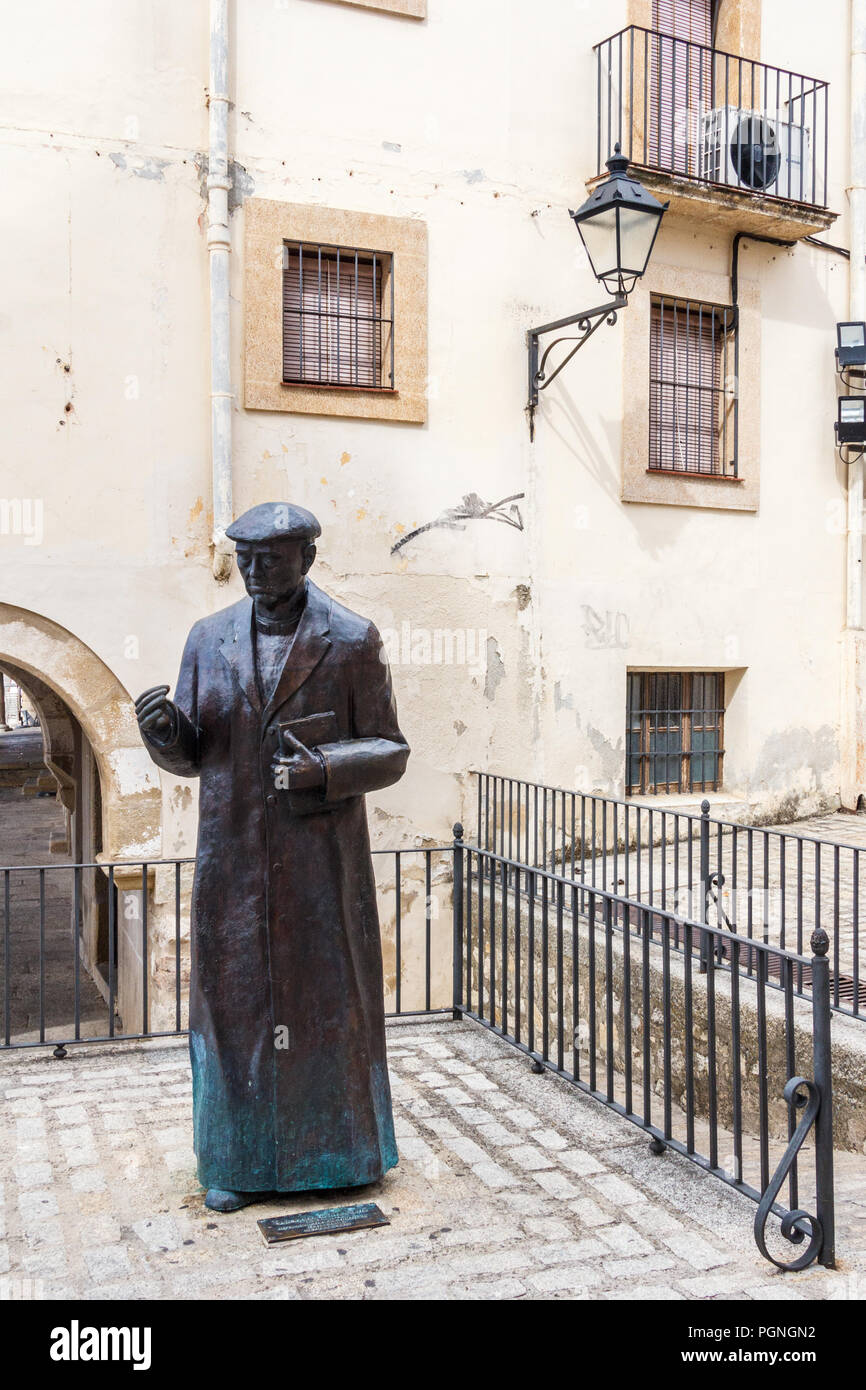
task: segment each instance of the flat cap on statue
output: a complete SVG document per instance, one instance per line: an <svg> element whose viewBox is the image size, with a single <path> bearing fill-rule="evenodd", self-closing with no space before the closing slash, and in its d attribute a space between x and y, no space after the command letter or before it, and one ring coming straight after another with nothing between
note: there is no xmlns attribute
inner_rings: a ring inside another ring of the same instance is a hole
<svg viewBox="0 0 866 1390"><path fill-rule="evenodd" d="M235 542L269 542L283 539L312 541L321 534L321 527L315 516L303 507L287 503L268 503L260 504L248 510L226 529L226 535Z"/></svg>

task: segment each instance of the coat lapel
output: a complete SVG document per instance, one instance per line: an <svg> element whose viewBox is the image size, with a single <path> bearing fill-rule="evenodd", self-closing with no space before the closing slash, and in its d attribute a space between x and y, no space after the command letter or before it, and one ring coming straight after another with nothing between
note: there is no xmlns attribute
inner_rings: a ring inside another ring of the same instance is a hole
<svg viewBox="0 0 866 1390"><path fill-rule="evenodd" d="M330 625L331 599L307 579L307 601L296 633L278 681L263 714L264 722L303 685L331 645L328 635Z"/></svg>
<svg viewBox="0 0 866 1390"><path fill-rule="evenodd" d="M223 639L220 650L222 655L233 672L238 684L256 713L261 712L261 703L256 682L252 634L253 607L250 599L239 603L231 628Z"/></svg>

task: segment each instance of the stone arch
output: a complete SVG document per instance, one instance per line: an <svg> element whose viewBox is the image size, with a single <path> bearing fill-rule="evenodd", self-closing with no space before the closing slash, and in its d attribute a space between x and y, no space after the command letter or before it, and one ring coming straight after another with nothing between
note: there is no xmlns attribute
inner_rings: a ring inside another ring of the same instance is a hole
<svg viewBox="0 0 866 1390"><path fill-rule="evenodd" d="M132 698L108 666L90 648L68 630L40 614L0 602L0 665L9 671L16 668L47 705L51 691L71 711L90 743L99 773L102 808L102 855L106 860L157 858L161 851L161 795L159 777L140 739ZM63 752L60 726L52 727L53 710L49 715L49 732L61 741L57 752Z"/></svg>

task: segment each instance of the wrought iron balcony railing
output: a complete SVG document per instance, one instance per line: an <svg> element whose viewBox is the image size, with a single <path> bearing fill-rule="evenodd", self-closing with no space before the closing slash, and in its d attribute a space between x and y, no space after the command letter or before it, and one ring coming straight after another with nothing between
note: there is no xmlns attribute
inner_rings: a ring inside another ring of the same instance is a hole
<svg viewBox="0 0 866 1390"><path fill-rule="evenodd" d="M827 207L828 87L827 82L637 26L629 26L595 46L597 77L597 173L618 141L630 161L643 168L775 199L783 199L814 207Z"/></svg>

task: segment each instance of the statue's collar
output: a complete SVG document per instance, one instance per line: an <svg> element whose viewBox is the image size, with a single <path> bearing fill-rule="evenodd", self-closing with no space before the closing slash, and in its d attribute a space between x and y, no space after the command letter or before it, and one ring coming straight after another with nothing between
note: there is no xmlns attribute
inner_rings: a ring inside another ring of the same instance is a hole
<svg viewBox="0 0 866 1390"><path fill-rule="evenodd" d="M259 611L253 603L254 624L256 631L268 635L291 635L296 629L299 623L307 602L307 583L305 579L290 600L283 606L279 618L270 616L265 610Z"/></svg>

